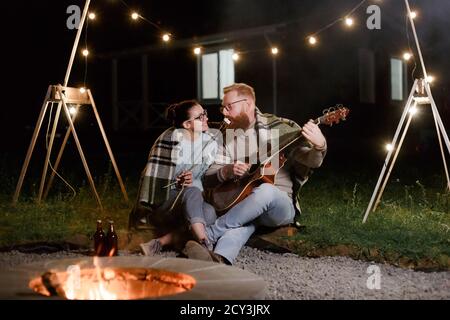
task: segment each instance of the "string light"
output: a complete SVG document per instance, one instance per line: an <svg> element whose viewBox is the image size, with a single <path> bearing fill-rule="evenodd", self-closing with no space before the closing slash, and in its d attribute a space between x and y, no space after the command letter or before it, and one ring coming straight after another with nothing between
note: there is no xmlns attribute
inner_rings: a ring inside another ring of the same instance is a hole
<svg viewBox="0 0 450 320"><path fill-rule="evenodd" d="M89 55L89 51L87 49L83 49L82 53L83 55L83 56L87 57Z"/></svg>
<svg viewBox="0 0 450 320"><path fill-rule="evenodd" d="M367 0L362 0L344 15L337 18L333 21L324 26L312 34L312 36L308 36L307 38L309 45L313 46L317 44L317 40L316 36L317 36L322 32L332 27L336 24L343 21L347 27L350 27L354 25L354 21L351 17L351 15L359 9L363 4L367 2Z"/></svg>
<svg viewBox="0 0 450 320"><path fill-rule="evenodd" d="M167 34L163 34L162 39L164 42L169 42L170 40L170 34L166 33Z"/></svg>
<svg viewBox="0 0 450 320"><path fill-rule="evenodd" d="M408 52L405 52L403 55L403 59L406 61L408 61L412 58L412 54Z"/></svg>
<svg viewBox="0 0 450 320"><path fill-rule="evenodd" d="M313 36L310 36L308 39L308 41L310 45L316 45L317 42L317 38Z"/></svg>
<svg viewBox="0 0 450 320"><path fill-rule="evenodd" d="M278 54L279 52L278 48L276 47L272 47L271 50L272 55L274 55L274 56Z"/></svg>
<svg viewBox="0 0 450 320"><path fill-rule="evenodd" d="M350 27L354 24L354 20L350 17L347 17L345 20L345 24L349 27Z"/></svg>
<svg viewBox="0 0 450 320"><path fill-rule="evenodd" d="M195 47L193 51L195 55L199 55L201 52L201 48L199 47Z"/></svg>
<svg viewBox="0 0 450 320"><path fill-rule="evenodd" d="M90 12L88 16L90 20L94 20L96 18L96 14L92 12Z"/></svg>
<svg viewBox="0 0 450 320"><path fill-rule="evenodd" d="M430 75L428 75L426 79L426 81L430 84L434 82L435 80L434 76Z"/></svg>
<svg viewBox="0 0 450 320"><path fill-rule="evenodd" d="M413 19L415 19L418 15L416 11L411 11L410 13L410 17Z"/></svg>
<svg viewBox="0 0 450 320"><path fill-rule="evenodd" d="M392 144L389 143L385 145L385 149L388 151L392 151L394 149L392 145Z"/></svg>
<svg viewBox="0 0 450 320"><path fill-rule="evenodd" d="M133 20L137 20L139 18L139 14L137 12L133 12L131 15L131 17Z"/></svg>
<svg viewBox="0 0 450 320"><path fill-rule="evenodd" d="M232 58L234 61L238 61L240 57L238 53L233 53Z"/></svg>

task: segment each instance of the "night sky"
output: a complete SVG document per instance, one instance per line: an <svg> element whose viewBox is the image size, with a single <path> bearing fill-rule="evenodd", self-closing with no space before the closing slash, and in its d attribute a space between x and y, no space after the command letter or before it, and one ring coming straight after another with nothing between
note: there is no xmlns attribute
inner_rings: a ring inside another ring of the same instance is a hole
<svg viewBox="0 0 450 320"><path fill-rule="evenodd" d="M296 30L289 29L289 36L280 33L271 39L291 53L298 49L299 57L320 56L322 66L329 69L330 77L343 77L333 73L333 67L345 60L347 54L358 47L358 41L364 42L369 33L365 26L365 8L371 3L380 5L382 9L382 30L376 31L379 37L383 37L383 25L390 27L390 37L398 40L391 51L400 51L407 44L404 19L405 10L403 1L397 0L369 1L354 15L359 21L358 30L353 32L343 31L340 24L320 34L326 42L312 54L304 41L304 36L319 29L355 6L359 0L332 1L326 0L307 1L291 0L252 0L138 1L127 0L126 3L164 30L171 32L177 40L210 34L285 22L295 22L294 27L298 27L298 39L293 36ZM62 83L76 32L66 28L67 6L75 4L83 7L84 1L43 0L39 1L14 1L2 5L2 45L3 104L0 109L1 123L0 151L7 157L23 159L48 86L52 84ZM98 54L156 43L160 42L160 31L145 21L131 22L128 9L119 0L92 0L90 9L96 12L97 20L89 23L87 42L91 52L87 69L80 54L77 55L69 85L79 86L86 75L88 86L92 89L112 145L121 155L131 150L145 156L152 141L148 140L132 149L132 143L127 144L125 139L137 139L111 132L109 101L110 95L109 62L96 58ZM417 26L427 67L438 79L433 88L438 104L444 115L448 115L450 78L448 74L450 45L450 0L412 0L410 5L418 7L420 14ZM325 91L304 87L309 100L324 106L339 102L337 98L344 97L344 103L353 95L357 101L357 88L353 88L341 96L338 91L334 92L332 79L322 75L316 80L315 65L304 65L304 72L310 72L311 80L326 87ZM171 75L170 89L160 98L169 103L178 99L195 97L195 74L192 74L192 82L187 84L185 78L177 76L178 70L195 70L193 58L189 66L166 65L163 71ZM296 75L288 72L290 64L299 65L295 54L286 54L280 68L281 93L280 104L290 101L300 101L299 93L292 84L298 82ZM371 122L373 126L386 128L384 135L376 138L392 138L399 113L381 112L378 117L365 118L361 106L353 105L354 122ZM346 129L336 130L336 136L340 135L357 149L359 141L351 143L353 137L358 138L360 125L348 125ZM266 87L255 80L255 84L261 104L270 102L271 83ZM255 64L239 67L251 75L238 78L252 84L252 77L262 71ZM301 123L316 114L316 110L301 112L302 119L294 119ZM286 107L280 116L295 117L299 113ZM354 46L343 47L343 40L352 41ZM444 117L444 124L450 129L450 121ZM133 71L123 76L133 78ZM87 40L83 34L80 46ZM185 57L191 54L188 48ZM406 87L409 93L411 83ZM123 77L120 81L129 81Z"/></svg>

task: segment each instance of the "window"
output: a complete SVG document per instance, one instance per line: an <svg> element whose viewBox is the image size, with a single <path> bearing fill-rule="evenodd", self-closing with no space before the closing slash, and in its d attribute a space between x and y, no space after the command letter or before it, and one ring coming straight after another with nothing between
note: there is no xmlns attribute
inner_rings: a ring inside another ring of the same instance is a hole
<svg viewBox="0 0 450 320"><path fill-rule="evenodd" d="M234 50L232 49L225 50L222 50L206 53L201 56L201 68L199 85L201 86L200 97L201 100L212 99L221 99L223 95L223 88L234 83L234 62L232 58Z"/></svg>
<svg viewBox="0 0 450 320"><path fill-rule="evenodd" d="M218 91L218 57L216 53L206 54L202 55L202 77L201 75L202 83L202 99L214 99L218 98L217 89Z"/></svg>
<svg viewBox="0 0 450 320"><path fill-rule="evenodd" d="M406 72L405 64L401 59L391 58L390 62L391 86L391 99L396 101L400 101L404 99L405 82L406 78L405 76Z"/></svg>

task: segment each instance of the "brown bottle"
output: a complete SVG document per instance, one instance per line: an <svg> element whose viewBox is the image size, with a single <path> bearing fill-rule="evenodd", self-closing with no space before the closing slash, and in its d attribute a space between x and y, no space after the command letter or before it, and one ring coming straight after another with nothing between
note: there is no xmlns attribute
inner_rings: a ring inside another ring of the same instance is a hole
<svg viewBox="0 0 450 320"><path fill-rule="evenodd" d="M106 237L104 232L102 228L102 222L101 220L97 220L97 229L93 236L94 240L94 255L97 256L105 256L106 252Z"/></svg>
<svg viewBox="0 0 450 320"><path fill-rule="evenodd" d="M106 236L107 250L107 256L117 256L118 254L118 237L114 230L114 223L111 219L109 222L109 228L108 232Z"/></svg>

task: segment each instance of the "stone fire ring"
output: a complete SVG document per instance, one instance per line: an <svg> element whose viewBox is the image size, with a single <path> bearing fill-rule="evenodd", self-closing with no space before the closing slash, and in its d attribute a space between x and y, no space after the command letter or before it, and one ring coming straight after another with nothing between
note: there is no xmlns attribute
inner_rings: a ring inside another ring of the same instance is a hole
<svg viewBox="0 0 450 320"><path fill-rule="evenodd" d="M212 262L180 258L147 257L137 256L133 257L127 256L119 256L110 258L99 258L101 267L120 268L151 268L187 274L195 278L196 284L191 290L174 295L158 297L153 299L176 300L235 300L264 299L266 286L261 278L247 271L234 267ZM19 266L11 270L2 270L0 274L0 299L62 299L58 296L46 297L33 291L29 286L30 280L37 277L50 270L55 271L66 271L69 266L78 265L82 268L94 268L93 257L84 257L80 258L55 260Z"/></svg>

